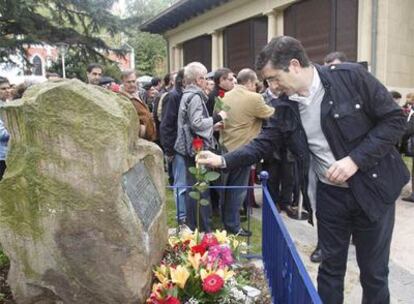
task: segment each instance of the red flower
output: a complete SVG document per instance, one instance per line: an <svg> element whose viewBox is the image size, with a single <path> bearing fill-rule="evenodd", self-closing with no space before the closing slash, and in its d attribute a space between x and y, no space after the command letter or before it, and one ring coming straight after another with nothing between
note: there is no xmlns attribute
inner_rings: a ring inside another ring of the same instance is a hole
<svg viewBox="0 0 414 304"><path fill-rule="evenodd" d="M203 281L203 289L206 293L210 293L210 294L219 292L222 288L224 284L224 281L219 275L215 274L210 274L210 275L206 277Z"/></svg>
<svg viewBox="0 0 414 304"><path fill-rule="evenodd" d="M179 301L180 300L170 295L164 300L164 302L162 303L167 304L181 304L181 302Z"/></svg>
<svg viewBox="0 0 414 304"><path fill-rule="evenodd" d="M214 235L215 234L210 233L206 233L203 237L201 244L202 245L206 248L208 248L212 246L219 245L219 243L217 239Z"/></svg>
<svg viewBox="0 0 414 304"><path fill-rule="evenodd" d="M225 95L225 91L221 89L219 89L218 93L218 97L223 98Z"/></svg>
<svg viewBox="0 0 414 304"><path fill-rule="evenodd" d="M194 254L199 253L202 257L206 251L206 249L205 245L201 244L197 245L191 247L191 252Z"/></svg>
<svg viewBox="0 0 414 304"><path fill-rule="evenodd" d="M201 151L203 147L203 140L199 137L195 137L193 140L193 141L192 145L194 150L197 152Z"/></svg>

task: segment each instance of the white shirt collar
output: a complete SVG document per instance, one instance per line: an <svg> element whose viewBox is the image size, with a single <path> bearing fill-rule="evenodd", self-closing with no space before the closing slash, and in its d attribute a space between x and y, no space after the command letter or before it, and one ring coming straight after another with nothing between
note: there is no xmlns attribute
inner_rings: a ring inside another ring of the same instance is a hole
<svg viewBox="0 0 414 304"><path fill-rule="evenodd" d="M321 80L319 74L314 66L313 67L313 80L310 88L309 89L309 96L301 96L297 94L297 93L290 96L289 95L289 99L305 105L309 105L312 101L317 92L320 90L321 84Z"/></svg>

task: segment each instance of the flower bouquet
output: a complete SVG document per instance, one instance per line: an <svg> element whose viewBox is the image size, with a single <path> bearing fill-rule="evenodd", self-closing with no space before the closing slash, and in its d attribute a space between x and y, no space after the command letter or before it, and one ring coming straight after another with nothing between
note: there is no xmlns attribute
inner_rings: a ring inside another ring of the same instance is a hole
<svg viewBox="0 0 414 304"><path fill-rule="evenodd" d="M194 233L183 233L181 237L171 236L160 266L154 268L154 282L151 295L147 300L147 304L201 304L218 303L222 304L247 303L247 298L242 289L245 279L237 274L236 262L247 247L246 243L240 242L233 236L227 236L226 231L219 231L202 235L196 230Z"/></svg>

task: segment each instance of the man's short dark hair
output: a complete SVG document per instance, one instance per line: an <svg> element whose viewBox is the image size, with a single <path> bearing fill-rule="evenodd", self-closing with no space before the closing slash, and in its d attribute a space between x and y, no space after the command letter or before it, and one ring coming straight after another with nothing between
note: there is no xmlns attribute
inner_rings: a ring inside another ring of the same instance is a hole
<svg viewBox="0 0 414 304"><path fill-rule="evenodd" d="M152 86L156 86L160 84L161 83L161 79L158 77L153 77L151 80L151 84Z"/></svg>
<svg viewBox="0 0 414 304"><path fill-rule="evenodd" d="M8 79L4 77L0 76L0 85L6 83L10 85L10 83Z"/></svg>
<svg viewBox="0 0 414 304"><path fill-rule="evenodd" d="M172 74L168 73L164 76L163 81L165 87L166 87L170 85L171 79L171 75Z"/></svg>
<svg viewBox="0 0 414 304"><path fill-rule="evenodd" d="M273 68L288 71L288 68L292 59L297 59L302 67L307 67L311 64L305 50L300 41L292 37L288 36L280 36L272 39L262 50L259 54L256 62L256 66L257 70L261 70L270 62Z"/></svg>
<svg viewBox="0 0 414 304"><path fill-rule="evenodd" d="M341 62L345 62L348 60L346 54L342 52L338 51L337 51L329 53L324 59L324 62L328 64L333 62L334 60L338 60Z"/></svg>
<svg viewBox="0 0 414 304"><path fill-rule="evenodd" d="M390 93L394 99L398 99L402 98L402 96L399 92L392 90L394 91L390 91Z"/></svg>
<svg viewBox="0 0 414 304"><path fill-rule="evenodd" d="M224 76L225 77L227 77L232 71L228 68L218 68L214 73L213 80L216 86L218 87L220 82L220 78Z"/></svg>
<svg viewBox="0 0 414 304"><path fill-rule="evenodd" d="M178 88L182 88L184 85L184 69L180 69L177 73L175 80L175 87Z"/></svg>
<svg viewBox="0 0 414 304"><path fill-rule="evenodd" d="M92 63L88 65L87 68L87 72L90 73L91 73L92 70L96 68L99 68L102 72L103 70L103 69L101 65L97 63Z"/></svg>
<svg viewBox="0 0 414 304"><path fill-rule="evenodd" d="M237 78L238 83L242 85L246 84L249 81L253 81L253 82L257 80L257 76L255 72L251 69L248 68L244 69L243 69L238 73Z"/></svg>

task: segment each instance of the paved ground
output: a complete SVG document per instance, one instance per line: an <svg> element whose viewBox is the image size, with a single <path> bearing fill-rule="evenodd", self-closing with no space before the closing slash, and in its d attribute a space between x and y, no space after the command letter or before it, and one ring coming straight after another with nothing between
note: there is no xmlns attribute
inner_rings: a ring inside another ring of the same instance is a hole
<svg viewBox="0 0 414 304"><path fill-rule="evenodd" d="M414 304L414 203L407 203L400 199L397 201L396 218L391 251L389 284L391 295L391 303L396 304ZM310 262L309 256L313 250L316 243L316 229L312 228L306 221L300 221L292 220L284 215L283 217L286 225L308 271L315 285L318 265ZM352 304L361 303L361 296L362 290L359 283L359 272L356 261L354 246L350 246L345 286L345 304ZM261 209L256 209L253 216L260 219L261 213ZM403 196L408 193L410 187L406 186L403 191ZM257 201L261 201L261 195L257 192Z"/></svg>

